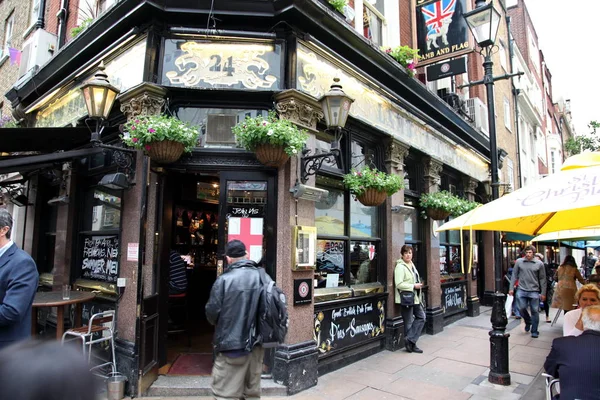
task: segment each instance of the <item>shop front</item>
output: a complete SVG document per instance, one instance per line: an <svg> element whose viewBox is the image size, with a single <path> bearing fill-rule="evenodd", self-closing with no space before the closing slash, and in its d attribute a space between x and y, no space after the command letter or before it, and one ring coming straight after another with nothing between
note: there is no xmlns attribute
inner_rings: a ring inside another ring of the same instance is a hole
<svg viewBox="0 0 600 400"><path fill-rule="evenodd" d="M397 350L403 347L403 321L394 300L393 270L403 244L412 244L417 266L427 285L427 333L435 334L454 319L478 314L478 241L455 232L435 233L438 222L425 218L418 205L419 194L446 188L474 200L480 182L487 178L486 139L451 111L448 106L388 59L387 55L356 39L356 33L330 21L318 28L311 13L330 18L320 2L304 2L250 17L239 10L218 34L205 35L192 21L180 22L185 13L170 3L161 8L142 0L135 8L132 2L120 2L33 77L7 94L32 132L43 127L85 126L87 108L80 89L103 60L110 82L120 90L119 101L106 120L101 139L106 148L85 144L58 160L50 153L37 160L43 167L32 170L30 178L41 182L30 218L51 222L36 224L37 260L42 260L48 288L70 283L80 290L94 290L100 294L83 312L117 309L117 368L129 376L129 394L158 393L155 382L173 379L172 368L192 378L211 374L213 329L204 318L204 307L215 279L225 270L224 246L232 238L246 242L250 258L263 266L288 296L290 322L287 341L265 357L265 371L291 395L317 383L318 376L384 349ZM168 113L199 128L197 147L172 164L160 164L139 151L128 157L121 150L120 127L139 116ZM262 165L253 154L238 147L231 128L248 117L264 116L273 109L309 133L306 149L279 169ZM343 174L369 166L401 176L406 186L379 206L363 206L343 184ZM354 99L344 129L334 132L323 126L320 99L337 77L345 92ZM175 300L169 290L169 261L173 250L186 261L187 290ZM340 150L337 157L324 158L318 168L307 168L306 156L331 153L332 143ZM128 178L126 186L105 185L105 176L123 172ZM186 367L181 361L195 356L196 369ZM264 32L265 17L279 28ZM343 46L340 36L355 40L355 46ZM92 36L98 39L92 46L83 43ZM294 20L294 26L277 22Z"/></svg>

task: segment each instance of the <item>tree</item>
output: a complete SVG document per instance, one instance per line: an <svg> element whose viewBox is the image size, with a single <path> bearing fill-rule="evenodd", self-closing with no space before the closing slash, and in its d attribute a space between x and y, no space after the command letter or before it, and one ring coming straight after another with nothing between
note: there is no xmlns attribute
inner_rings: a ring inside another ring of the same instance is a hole
<svg viewBox="0 0 600 400"><path fill-rule="evenodd" d="M565 146L565 150L571 155L576 155L585 150L596 151L600 151L600 139L597 133L597 129L600 129L600 122L595 121L591 121L587 126L591 129L590 133L570 138L566 141Z"/></svg>

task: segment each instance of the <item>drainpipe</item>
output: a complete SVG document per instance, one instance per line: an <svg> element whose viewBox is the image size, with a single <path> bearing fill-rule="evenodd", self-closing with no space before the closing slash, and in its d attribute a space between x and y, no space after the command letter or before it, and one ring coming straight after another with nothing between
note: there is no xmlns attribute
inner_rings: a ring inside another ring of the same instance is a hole
<svg viewBox="0 0 600 400"><path fill-rule="evenodd" d="M61 0L61 7L56 15L58 20L58 34L57 32L58 40L58 49L64 46L66 39L66 34L67 22L68 14L69 0Z"/></svg>
<svg viewBox="0 0 600 400"><path fill-rule="evenodd" d="M523 187L522 176L521 156L520 151L520 131L519 116L518 97L520 90L515 87L514 80L510 79L511 83L513 98L515 121L516 146L517 158L517 180L519 183L519 187ZM514 40L511 39L510 32L510 23L511 19L510 16L506 16L507 30L508 34L509 54L509 64L510 72L513 73L514 71L513 65L514 47Z"/></svg>

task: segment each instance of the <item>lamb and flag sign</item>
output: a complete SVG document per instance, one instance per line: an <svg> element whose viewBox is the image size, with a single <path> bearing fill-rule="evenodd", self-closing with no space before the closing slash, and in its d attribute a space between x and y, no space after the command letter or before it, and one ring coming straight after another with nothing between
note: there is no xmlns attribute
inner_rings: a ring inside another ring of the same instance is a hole
<svg viewBox="0 0 600 400"><path fill-rule="evenodd" d="M421 65L428 64L460 55L472 51L472 46L469 37L469 31L466 23L462 15L467 11L467 0L415 0L416 34L420 58L418 62Z"/></svg>

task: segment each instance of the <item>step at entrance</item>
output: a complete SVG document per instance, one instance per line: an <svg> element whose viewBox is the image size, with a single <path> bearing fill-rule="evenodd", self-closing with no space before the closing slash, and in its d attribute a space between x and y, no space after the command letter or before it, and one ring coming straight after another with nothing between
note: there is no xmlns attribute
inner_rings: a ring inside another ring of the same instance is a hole
<svg viewBox="0 0 600 400"><path fill-rule="evenodd" d="M212 396L211 385L212 378L209 376L173 376L161 375L150 387L144 397L189 396ZM262 396L287 396L287 387L277 384L271 379L262 379L261 384L261 389Z"/></svg>

